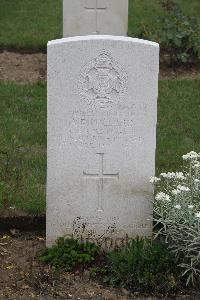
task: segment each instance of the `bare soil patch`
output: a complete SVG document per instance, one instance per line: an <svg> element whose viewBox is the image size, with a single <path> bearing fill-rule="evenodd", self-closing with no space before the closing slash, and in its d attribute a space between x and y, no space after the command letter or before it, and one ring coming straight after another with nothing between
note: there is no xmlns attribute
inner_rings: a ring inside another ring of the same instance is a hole
<svg viewBox="0 0 200 300"><path fill-rule="evenodd" d="M136 295L130 295L127 291L104 286L97 282L91 280L87 271L81 274L63 273L58 276L53 275L50 266L45 266L38 261L35 254L45 245L44 233L21 233L18 231L13 229L8 233L0 234L0 299L24 300L33 299L47 300L56 299L72 299L81 300L85 299L100 300L126 300L130 299L147 300L155 300L158 298L150 297L144 297ZM187 295L178 296L173 299L180 300L196 300L200 299L200 292L189 291Z"/></svg>
<svg viewBox="0 0 200 300"><path fill-rule="evenodd" d="M186 67L179 67L173 68L161 65L160 68L160 79L193 79L200 78L200 67L197 65L193 65Z"/></svg>
<svg viewBox="0 0 200 300"><path fill-rule="evenodd" d="M0 80L7 81L14 81L21 84L28 83L32 83L36 82L40 80L46 80L47 59L47 55L44 53L36 53L10 52L6 50L0 53ZM160 74L160 78L170 78L189 79L200 78L200 70L199 66L194 65L189 68L184 68L184 67L173 69L165 66L161 66Z"/></svg>
<svg viewBox="0 0 200 300"><path fill-rule="evenodd" d="M124 300L130 299L130 297L115 289L106 288L99 284L90 280L87 273L81 274L62 273L59 277L52 275L50 267L42 265L37 259L36 256L37 251L45 246L44 234L38 233L35 234L31 233L21 234L17 231L13 230L10 232L15 235L13 236L9 233L0 236L0 266L1 270L0 275L0 300L9 299L17 300L28 299L69 299L91 299L100 300L107 299L113 300L117 299Z"/></svg>
<svg viewBox="0 0 200 300"><path fill-rule="evenodd" d="M47 65L46 60L46 54L42 53L37 53L27 54L4 51L0 55L0 80L7 81L14 81L18 83L32 83L36 82L40 80L46 80L46 69Z"/></svg>
<svg viewBox="0 0 200 300"><path fill-rule="evenodd" d="M13 228L14 228L21 231L28 231L45 230L46 224L46 216L45 214L37 215L30 215L21 210L15 208L14 210L9 208L7 209L1 209L0 212L0 233L7 231L8 231ZM27 225L25 227L24 223L25 224Z"/></svg>

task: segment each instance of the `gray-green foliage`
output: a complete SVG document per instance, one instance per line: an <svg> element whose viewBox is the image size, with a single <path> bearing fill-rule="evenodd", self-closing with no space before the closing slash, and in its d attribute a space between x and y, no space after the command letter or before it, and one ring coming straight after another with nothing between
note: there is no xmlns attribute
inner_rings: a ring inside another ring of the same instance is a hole
<svg viewBox="0 0 200 300"><path fill-rule="evenodd" d="M172 0L159 0L160 3L164 11L162 15L157 17L155 20L156 26L152 29L149 28L148 24L144 24L137 34L141 38L153 40L159 43L161 48L161 53L165 53L164 57L164 61L170 63L171 65L176 64L182 64L191 63L195 62L200 61L200 27L196 18L185 15L179 6Z"/></svg>
<svg viewBox="0 0 200 300"><path fill-rule="evenodd" d="M195 285L200 283L200 155L192 150L191 152L183 156L183 158L187 164L184 171L182 172L161 173L159 178L151 178L151 182L155 184L157 193L155 197L154 206L154 220L156 223L155 227L162 225L160 229L156 231L156 236L164 237L170 248L176 256L177 262L182 269L182 275L186 282L186 285L191 284Z"/></svg>

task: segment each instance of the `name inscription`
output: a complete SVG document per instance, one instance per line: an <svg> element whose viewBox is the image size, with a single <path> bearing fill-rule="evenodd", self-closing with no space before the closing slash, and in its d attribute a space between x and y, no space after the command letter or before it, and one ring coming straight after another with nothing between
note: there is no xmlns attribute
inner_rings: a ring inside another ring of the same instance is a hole
<svg viewBox="0 0 200 300"><path fill-rule="evenodd" d="M78 144L85 147L96 148L101 148L109 145L115 142L125 143L128 141L140 140L140 137L137 137L135 131L135 115L134 111L126 109L121 111L103 111L99 112L91 111L87 111L81 110L72 112L72 121L70 127L70 134L72 141Z"/></svg>

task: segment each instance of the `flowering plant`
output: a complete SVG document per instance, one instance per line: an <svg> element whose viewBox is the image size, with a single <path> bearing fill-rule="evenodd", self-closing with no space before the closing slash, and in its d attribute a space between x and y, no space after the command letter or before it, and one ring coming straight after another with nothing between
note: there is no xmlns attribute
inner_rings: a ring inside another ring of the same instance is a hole
<svg viewBox="0 0 200 300"><path fill-rule="evenodd" d="M159 236L164 238L170 249L175 253L179 267L182 268L182 275L186 280L186 284L200 282L200 153L192 151L182 157L186 164L186 169L182 172L176 172L161 173L159 177L151 177L150 181L155 187L156 192L155 196L154 205L155 239Z"/></svg>

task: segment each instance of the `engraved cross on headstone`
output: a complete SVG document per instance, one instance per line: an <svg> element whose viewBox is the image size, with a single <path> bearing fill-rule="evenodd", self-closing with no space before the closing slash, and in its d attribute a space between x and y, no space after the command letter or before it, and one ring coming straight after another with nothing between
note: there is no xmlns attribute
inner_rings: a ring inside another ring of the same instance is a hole
<svg viewBox="0 0 200 300"><path fill-rule="evenodd" d="M104 171L104 153L97 153L98 156L99 154L99 170L98 174L92 174L84 172L83 173L85 178L89 178L93 179L98 180L98 207L97 211L103 211L103 199L104 179L112 179L119 178L119 173L111 174L105 174Z"/></svg>
<svg viewBox="0 0 200 300"><path fill-rule="evenodd" d="M98 19L99 15L98 17L99 12L105 11L107 8L106 4L106 0L86 0L86 2L85 9L90 12L95 13L95 30L94 34L99 34L98 25Z"/></svg>

